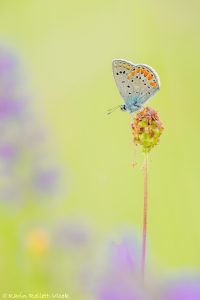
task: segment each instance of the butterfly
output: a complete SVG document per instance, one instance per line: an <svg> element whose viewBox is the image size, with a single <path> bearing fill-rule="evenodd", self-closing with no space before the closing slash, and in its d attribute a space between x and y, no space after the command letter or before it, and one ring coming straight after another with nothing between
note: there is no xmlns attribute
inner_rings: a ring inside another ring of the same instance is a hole
<svg viewBox="0 0 200 300"><path fill-rule="evenodd" d="M130 113L136 112L142 108L144 103L146 103L160 88L160 81L159 77L153 68L147 65L143 64L134 64L128 61L121 59L114 59L112 63L113 74L116 84L121 95L124 100L125 104L113 108L108 111L108 115L112 112L117 108L120 107L122 111L127 111Z"/></svg>

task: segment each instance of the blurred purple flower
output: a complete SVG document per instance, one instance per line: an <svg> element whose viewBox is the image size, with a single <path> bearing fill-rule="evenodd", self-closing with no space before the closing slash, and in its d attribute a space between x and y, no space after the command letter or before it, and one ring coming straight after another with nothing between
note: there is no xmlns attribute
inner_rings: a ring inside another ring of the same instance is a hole
<svg viewBox="0 0 200 300"><path fill-rule="evenodd" d="M9 72L15 68L17 62L16 57L9 53L10 51L4 47L1 46L0 51L0 74L4 74L9 71Z"/></svg>
<svg viewBox="0 0 200 300"><path fill-rule="evenodd" d="M163 300L200 300L200 276L199 278L191 279L193 278L184 279L173 282L168 285L167 289L165 289Z"/></svg>
<svg viewBox="0 0 200 300"><path fill-rule="evenodd" d="M123 237L121 242L117 243L111 245L108 257L107 256L105 269L102 274L96 285L96 298L94 299L101 300L144 300L149 299L143 286L141 282L139 271L139 249L137 241L132 237L127 235Z"/></svg>
<svg viewBox="0 0 200 300"><path fill-rule="evenodd" d="M19 116L21 112L22 114L23 108L23 103L16 99L14 99L11 97L6 96L2 97L0 94L0 119L8 117Z"/></svg>
<svg viewBox="0 0 200 300"><path fill-rule="evenodd" d="M57 225L55 232L55 241L57 246L60 246L66 248L78 248L84 246L89 242L90 238L90 232L86 224L79 221L70 221L66 222L66 221Z"/></svg>
<svg viewBox="0 0 200 300"><path fill-rule="evenodd" d="M12 159L16 154L16 148L11 144L2 144L4 145L0 145L0 159L7 160Z"/></svg>
<svg viewBox="0 0 200 300"><path fill-rule="evenodd" d="M0 126L1 130L0 145L0 164L3 165L0 176L1 183L0 193L2 201L10 197L14 199L19 196L20 200L25 199L32 198L32 195L27 197L27 193L37 196L46 194L48 196L55 196L60 178L59 168L51 164L52 160L52 156L49 152L48 147L45 146L45 141L43 131L45 130L38 125L37 116L30 102L30 97L27 97L25 90L25 79L22 75L18 58L13 52L0 45ZM15 193L16 186L20 186L20 193ZM45 157L45 164L43 162ZM48 156L48 162L46 160Z"/></svg>
<svg viewBox="0 0 200 300"><path fill-rule="evenodd" d="M59 174L57 169L55 167L54 169L36 170L36 174L35 174L33 179L34 185L36 189L37 190L42 193L54 193L55 191L55 187L57 187L59 179Z"/></svg>
<svg viewBox="0 0 200 300"><path fill-rule="evenodd" d="M99 291L97 294L97 300L144 300L148 299L144 296L144 293L137 288L131 280L127 280L127 278L121 277L120 278L117 276L112 274L110 278L104 278L106 279L105 284L101 286Z"/></svg>
<svg viewBox="0 0 200 300"><path fill-rule="evenodd" d="M136 243L134 240L127 237L124 237L121 243L113 243L111 249L110 257L110 261L112 265L112 268L116 268L122 272L134 272L136 271L138 267L139 259L138 247Z"/></svg>

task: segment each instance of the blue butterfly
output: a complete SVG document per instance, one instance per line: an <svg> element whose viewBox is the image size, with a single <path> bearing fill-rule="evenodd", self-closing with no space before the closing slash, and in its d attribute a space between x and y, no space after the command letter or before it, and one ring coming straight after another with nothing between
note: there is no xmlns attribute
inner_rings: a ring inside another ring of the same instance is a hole
<svg viewBox="0 0 200 300"><path fill-rule="evenodd" d="M136 65L132 63L125 60L119 59L114 59L112 65L114 78L119 91L125 103L124 105L120 105L121 111L127 111L131 113L135 112L141 109L144 103L146 103L149 99L151 97L160 89L160 80L156 72L149 66L144 64L140 64ZM110 109L108 113L110 113L114 110L120 106L118 106L113 109Z"/></svg>

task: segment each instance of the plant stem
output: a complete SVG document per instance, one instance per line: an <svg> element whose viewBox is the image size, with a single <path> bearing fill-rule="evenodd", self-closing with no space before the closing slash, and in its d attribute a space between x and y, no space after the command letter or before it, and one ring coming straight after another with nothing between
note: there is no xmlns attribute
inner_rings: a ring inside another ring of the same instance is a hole
<svg viewBox="0 0 200 300"><path fill-rule="evenodd" d="M143 219L143 228L142 245L142 257L141 266L142 276L144 279L145 271L145 267L146 251L146 247L147 229L147 209L148 191L148 167L147 169L148 163L148 156L149 155L145 154L144 167L144 202Z"/></svg>

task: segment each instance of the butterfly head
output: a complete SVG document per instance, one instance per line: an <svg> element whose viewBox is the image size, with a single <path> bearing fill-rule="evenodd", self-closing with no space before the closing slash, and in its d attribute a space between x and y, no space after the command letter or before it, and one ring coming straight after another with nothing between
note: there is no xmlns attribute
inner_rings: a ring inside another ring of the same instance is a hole
<svg viewBox="0 0 200 300"><path fill-rule="evenodd" d="M120 108L120 110L124 112L127 111L126 105L121 105Z"/></svg>
<svg viewBox="0 0 200 300"><path fill-rule="evenodd" d="M108 115L112 113L118 109L119 109L123 112L129 112L130 114L139 110L143 107L137 104L138 103L127 102L127 103L123 105L119 105L108 110L107 113Z"/></svg>

